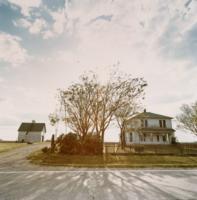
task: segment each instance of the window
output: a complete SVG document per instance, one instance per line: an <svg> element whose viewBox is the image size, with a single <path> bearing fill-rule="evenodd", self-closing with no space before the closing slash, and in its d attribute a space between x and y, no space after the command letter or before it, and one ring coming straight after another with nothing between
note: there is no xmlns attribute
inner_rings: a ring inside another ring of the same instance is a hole
<svg viewBox="0 0 197 200"><path fill-rule="evenodd" d="M145 120L145 127L148 127L148 120Z"/></svg>
<svg viewBox="0 0 197 200"><path fill-rule="evenodd" d="M166 136L165 135L161 137L163 137L163 142L166 142Z"/></svg>
<svg viewBox="0 0 197 200"><path fill-rule="evenodd" d="M131 143L132 141L133 143L133 135L131 131L129 139Z"/></svg>
<svg viewBox="0 0 197 200"><path fill-rule="evenodd" d="M167 121L163 120L163 127L166 128L166 122Z"/></svg>
<svg viewBox="0 0 197 200"><path fill-rule="evenodd" d="M157 140L159 143L159 135L157 135Z"/></svg>
<svg viewBox="0 0 197 200"><path fill-rule="evenodd" d="M159 125L162 129L162 120L159 120Z"/></svg>
<svg viewBox="0 0 197 200"><path fill-rule="evenodd" d="M144 120L141 120L141 127L144 127Z"/></svg>
<svg viewBox="0 0 197 200"><path fill-rule="evenodd" d="M166 121L164 120L159 120L159 124L160 128L166 128Z"/></svg>
<svg viewBox="0 0 197 200"><path fill-rule="evenodd" d="M148 120L141 120L141 127L148 127Z"/></svg>

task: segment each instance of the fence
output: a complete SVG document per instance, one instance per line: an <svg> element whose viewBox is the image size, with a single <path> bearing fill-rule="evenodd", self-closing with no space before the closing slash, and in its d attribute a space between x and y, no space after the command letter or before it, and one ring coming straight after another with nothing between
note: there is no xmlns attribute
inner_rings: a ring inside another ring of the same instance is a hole
<svg viewBox="0 0 197 200"><path fill-rule="evenodd" d="M160 145L154 144L155 145L149 144L145 144L147 145L142 144L138 144L128 145L124 149L121 149L121 147L119 143L105 143L104 148L104 153L109 154L150 154L169 155L197 155L197 143L187 143L169 144L170 145L164 144L158 144Z"/></svg>

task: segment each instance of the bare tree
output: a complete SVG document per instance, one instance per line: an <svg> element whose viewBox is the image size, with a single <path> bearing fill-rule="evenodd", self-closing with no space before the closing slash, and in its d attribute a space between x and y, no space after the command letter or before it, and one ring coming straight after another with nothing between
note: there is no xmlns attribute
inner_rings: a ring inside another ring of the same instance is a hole
<svg viewBox="0 0 197 200"><path fill-rule="evenodd" d="M94 76L90 77L83 75L81 78L80 83L78 83L71 85L68 89L60 91L61 100L63 103L65 108L65 112L67 112L67 117L68 118L64 119L66 124L67 123L71 130L77 134L83 140L86 136L87 134L92 133L93 133L94 129L94 125L91 119L91 115L92 97L93 96L96 85L96 79Z"/></svg>
<svg viewBox="0 0 197 200"><path fill-rule="evenodd" d="M116 110L115 115L116 120L120 129L120 135L121 147L124 148L126 143L125 139L126 123L128 119L138 111L139 111L141 103L141 100L144 99L144 89L147 85L146 81L142 78L133 78L129 75L125 74L121 74L116 77L117 81L116 81L120 88L120 93L122 93L117 95L121 96L120 103L121 106Z"/></svg>
<svg viewBox="0 0 197 200"><path fill-rule="evenodd" d="M178 121L179 122L178 127L179 128L189 131L196 135L197 135L197 100L196 102L190 105L184 104L180 107L182 113L177 116L176 118Z"/></svg>
<svg viewBox="0 0 197 200"><path fill-rule="evenodd" d="M125 132L125 123L128 118L134 113L139 106L140 98L143 98L144 92L144 88L147 84L143 78L131 78L128 74L114 73L112 72L109 80L106 84L101 87L97 88L96 95L94 95L95 99L93 101L92 114L95 127L96 131L101 137L104 142L104 137L106 130L109 126L114 117L117 121L120 128L121 136L121 143L124 144Z"/></svg>
<svg viewBox="0 0 197 200"><path fill-rule="evenodd" d="M116 110L118 105L118 100L115 98L118 96L115 96L115 88L113 84L112 83L108 83L105 85L98 85L95 91L93 102L91 109L92 114L91 117L92 121L94 124L96 134L100 136L102 141L103 143L104 141L104 135L106 130L109 126L115 111Z"/></svg>
<svg viewBox="0 0 197 200"><path fill-rule="evenodd" d="M133 100L136 99L141 94L146 83L143 79L134 79L128 78L126 79L119 76L111 75L109 80L105 83L101 84L94 73L90 75L86 74L82 76L79 83L72 84L68 89L64 90L60 90L61 101L65 108L66 116L67 116L64 120L66 121L73 132L77 133L82 140L89 134L97 134L101 139L104 143L104 137L106 130L109 126L112 121L116 117L120 125L123 126L123 123L120 121L124 118L122 113L120 116L121 110L124 111L124 115L129 116L133 110L134 106Z"/></svg>

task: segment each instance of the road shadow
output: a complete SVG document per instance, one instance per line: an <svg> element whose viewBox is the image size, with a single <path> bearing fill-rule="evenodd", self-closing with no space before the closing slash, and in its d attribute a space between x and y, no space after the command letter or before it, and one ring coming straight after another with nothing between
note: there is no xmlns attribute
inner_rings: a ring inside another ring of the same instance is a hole
<svg viewBox="0 0 197 200"><path fill-rule="evenodd" d="M197 182L197 173L180 172L182 173L167 171L160 172L152 171L145 171L137 171L133 172L125 171L91 171L43 172L6 173L4 174L0 174L0 199L3 200L51 200L58 199L79 200L114 199L120 200L135 199L148 199L152 200L157 199L161 200L166 199L170 200L173 199L194 199L197 195L195 186Z"/></svg>

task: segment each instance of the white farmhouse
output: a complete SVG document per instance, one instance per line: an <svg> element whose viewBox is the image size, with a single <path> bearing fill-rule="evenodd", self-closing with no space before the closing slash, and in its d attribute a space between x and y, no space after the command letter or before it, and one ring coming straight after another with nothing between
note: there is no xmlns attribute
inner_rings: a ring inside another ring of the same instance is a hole
<svg viewBox="0 0 197 200"><path fill-rule="evenodd" d="M28 142L32 143L37 142L43 142L44 140L44 136L46 132L46 128L45 123L37 123L34 121L30 122L32 123L25 123L23 122L20 126L18 130L18 141L21 142Z"/></svg>
<svg viewBox="0 0 197 200"><path fill-rule="evenodd" d="M145 112L137 114L131 118L126 122L126 126L125 141L127 145L136 144L170 144L174 135L175 130L173 129L172 128L172 121L171 123L172 118L167 116L157 114L149 112L146 112L146 110L143 111Z"/></svg>

